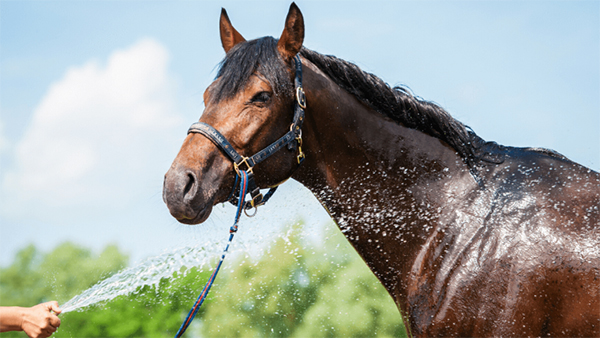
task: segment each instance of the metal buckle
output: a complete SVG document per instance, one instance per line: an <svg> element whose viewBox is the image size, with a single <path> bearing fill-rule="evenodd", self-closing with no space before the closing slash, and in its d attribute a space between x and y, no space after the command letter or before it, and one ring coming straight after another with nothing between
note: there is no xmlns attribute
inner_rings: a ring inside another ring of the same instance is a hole
<svg viewBox="0 0 600 338"><path fill-rule="evenodd" d="M245 215L250 218L250 217L254 217L257 213L257 209L258 210L256 206L254 208L254 213L252 214L248 214L247 209L244 208L243 210Z"/></svg>
<svg viewBox="0 0 600 338"><path fill-rule="evenodd" d="M306 109L306 98L305 93L302 87L300 85L296 90L296 97L298 105L303 109Z"/></svg>
<svg viewBox="0 0 600 338"><path fill-rule="evenodd" d="M262 193L257 194L259 195L254 196L250 202L250 205L255 208L263 204L263 197Z"/></svg>
<svg viewBox="0 0 600 338"><path fill-rule="evenodd" d="M247 168L246 171L249 172L253 173L253 167L250 166L247 161L250 158L246 157L242 157L242 161L239 164L234 162L233 165L235 170L238 175L240 175L240 169L239 167L243 164L245 164Z"/></svg>
<svg viewBox="0 0 600 338"><path fill-rule="evenodd" d="M257 214L258 206L260 206L264 204L263 197L262 193L259 192L257 195L253 196L251 200L245 202L245 206L244 205L243 210L247 217L253 217ZM254 207L254 213L250 214L249 215L248 210L250 210L250 208L246 209L246 207L245 207L248 203L253 209Z"/></svg>

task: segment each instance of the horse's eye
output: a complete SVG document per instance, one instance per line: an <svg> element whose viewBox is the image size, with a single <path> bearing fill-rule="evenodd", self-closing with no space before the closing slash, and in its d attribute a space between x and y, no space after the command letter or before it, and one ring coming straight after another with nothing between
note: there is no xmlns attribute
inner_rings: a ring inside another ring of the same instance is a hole
<svg viewBox="0 0 600 338"><path fill-rule="evenodd" d="M250 101L252 103L265 103L269 101L271 97L271 93L264 91L262 92L260 92L255 95L254 95Z"/></svg>

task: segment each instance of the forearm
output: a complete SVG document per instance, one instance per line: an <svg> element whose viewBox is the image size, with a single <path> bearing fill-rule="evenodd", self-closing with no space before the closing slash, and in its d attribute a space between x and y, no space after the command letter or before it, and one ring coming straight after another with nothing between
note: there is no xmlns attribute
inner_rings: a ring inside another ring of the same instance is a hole
<svg viewBox="0 0 600 338"><path fill-rule="evenodd" d="M25 308L19 307L0 307L0 332L13 331L22 331L22 325L25 312Z"/></svg>

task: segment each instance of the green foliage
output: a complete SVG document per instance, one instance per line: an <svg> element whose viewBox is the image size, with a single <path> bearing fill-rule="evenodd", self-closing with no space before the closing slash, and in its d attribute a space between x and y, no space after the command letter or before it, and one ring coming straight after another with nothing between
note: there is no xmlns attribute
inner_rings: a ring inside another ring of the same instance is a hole
<svg viewBox="0 0 600 338"><path fill-rule="evenodd" d="M62 325L53 337L173 337L181 324L184 316L188 312L204 282L208 279L210 272L199 272L195 269L190 269L186 275L180 274L168 280L163 278L157 287L146 286L138 290L136 294L121 296L107 303L91 307L81 312L70 312L61 317ZM211 302L207 301L207 305Z"/></svg>
<svg viewBox="0 0 600 338"><path fill-rule="evenodd" d="M280 238L260 260L253 262L241 261L237 264L238 268L228 275L220 276L224 282L213 289L213 301L202 320L202 335L209 337L368 337L406 336L406 332L398 311L390 296L338 230L329 228L326 233L326 241L322 247L310 247L310 243L302 243L297 229L287 238Z"/></svg>
<svg viewBox="0 0 600 338"><path fill-rule="evenodd" d="M395 305L385 289L366 266L361 259L352 259L341 267L332 270L333 277L331 281L320 286L317 297L319 301L315 303L305 317L305 322L311 324L302 326L295 336L300 337L391 337L406 336L405 329Z"/></svg>
<svg viewBox="0 0 600 338"><path fill-rule="evenodd" d="M180 274L168 280L164 279L155 287L146 286L137 290L136 294L121 296L109 302L90 307L81 312L72 312L60 315L62 325L52 337L173 337L183 318L211 272L199 272L195 269L191 269L185 274ZM45 301L56 300L61 304L126 266L128 257L119 252L116 246L108 246L95 258L89 250L65 242L46 255L36 250L34 246L29 246L20 251L12 265L4 269L0 269L0 306L31 306ZM27 337L23 332L0 333L0 337Z"/></svg>
<svg viewBox="0 0 600 338"><path fill-rule="evenodd" d="M116 246L112 245L106 247L104 251L94 258L91 251L67 242L58 246L51 252L47 254L42 254L31 245L18 252L14 263L7 268L0 270L0 306L20 306L29 307L45 301L56 300L62 303L98 282L101 279L121 269L126 266L128 258L119 252ZM21 332L2 333L1 337L27 337Z"/></svg>
<svg viewBox="0 0 600 338"><path fill-rule="evenodd" d="M398 310L385 290L339 231L329 226L323 243L317 244L301 239L302 229L293 228L273 244L264 255L254 260L241 258L226 265L232 268L222 270L209 296L185 336L224 337L396 337L406 335ZM62 323L54 337L173 337L212 271L201 272L193 268L163 280L158 285L139 288L135 294L117 297L109 302L89 307L83 311L66 313L60 316ZM61 304L124 267L128 259L114 246L108 246L99 256L95 256L88 250L66 242L46 255L29 246L18 253L12 265L0 270L0 305L32 306L41 302L56 299ZM26 337L22 332L0 333L0 337Z"/></svg>
<svg viewBox="0 0 600 338"><path fill-rule="evenodd" d="M25 306L31 304L35 305L46 300L45 295L49 294L51 290L49 289L40 269L41 255L32 244L17 253L14 263L9 267L0 271L0 305Z"/></svg>
<svg viewBox="0 0 600 338"><path fill-rule="evenodd" d="M101 279L121 269L126 266L128 258L120 253L114 244L107 247L98 257L93 257L90 250L82 248L68 242L58 246L51 252L44 255L37 251L32 244L18 252L14 263L6 269L0 270L0 305L28 306L51 300L66 301L81 291L87 289Z"/></svg>

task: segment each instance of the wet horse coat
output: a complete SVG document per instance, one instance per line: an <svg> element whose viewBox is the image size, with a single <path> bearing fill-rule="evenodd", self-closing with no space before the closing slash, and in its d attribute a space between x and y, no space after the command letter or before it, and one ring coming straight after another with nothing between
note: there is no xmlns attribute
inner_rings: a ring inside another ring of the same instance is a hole
<svg viewBox="0 0 600 338"><path fill-rule="evenodd" d="M600 175L549 150L506 147L484 141L438 106L416 98L402 88L392 88L372 74L365 73L350 63L303 48L304 26L300 10L293 3L280 40L267 37L247 42L232 26L224 10L220 20L221 39L227 55L215 81L205 92L206 109L200 120L219 130L243 156L254 154L288 131L294 103L292 57L299 52L303 64L304 86L308 103L302 133L305 162L297 166L297 148L282 150L253 168L259 186L266 187L292 177L311 190L395 301L413 336L599 336L600 328ZM207 219L214 204L226 201L236 177L231 163L213 143L201 135L189 134L165 178L164 198L173 216L183 223L200 223Z"/></svg>

